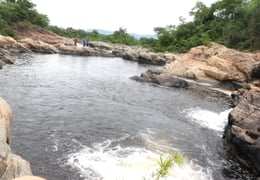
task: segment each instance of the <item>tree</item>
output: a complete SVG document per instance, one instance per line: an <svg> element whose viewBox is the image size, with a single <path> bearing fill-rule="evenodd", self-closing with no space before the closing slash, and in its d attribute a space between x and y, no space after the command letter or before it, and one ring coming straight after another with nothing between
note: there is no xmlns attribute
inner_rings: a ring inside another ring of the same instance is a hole
<svg viewBox="0 0 260 180"><path fill-rule="evenodd" d="M249 40L250 44L249 45L251 49L259 49L260 47L260 1L258 0L251 0L248 4L246 8L247 8L246 20L247 19L249 19L248 24L248 33L250 34L250 38Z"/></svg>
<svg viewBox="0 0 260 180"><path fill-rule="evenodd" d="M130 45L137 45L138 43L138 41L132 36L128 34L125 28L120 27L119 30L115 31L112 35L109 36L112 43L116 43Z"/></svg>

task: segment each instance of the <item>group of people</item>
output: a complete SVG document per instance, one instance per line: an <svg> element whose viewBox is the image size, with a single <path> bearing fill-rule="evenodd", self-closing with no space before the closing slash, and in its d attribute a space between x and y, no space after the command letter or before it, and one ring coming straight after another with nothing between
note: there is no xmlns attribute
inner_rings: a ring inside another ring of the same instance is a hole
<svg viewBox="0 0 260 180"><path fill-rule="evenodd" d="M89 46L89 40L87 39L86 41L84 38L83 43L83 47L88 46Z"/></svg>
<svg viewBox="0 0 260 180"><path fill-rule="evenodd" d="M83 42L83 47L88 46L89 46L89 40L88 39L84 39ZM77 46L78 40L76 39L73 40L75 46Z"/></svg>

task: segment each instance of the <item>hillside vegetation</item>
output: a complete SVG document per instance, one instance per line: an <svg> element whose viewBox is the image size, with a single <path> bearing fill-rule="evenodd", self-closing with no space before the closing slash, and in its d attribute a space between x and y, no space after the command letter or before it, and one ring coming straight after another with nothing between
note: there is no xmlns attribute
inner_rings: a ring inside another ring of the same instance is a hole
<svg viewBox="0 0 260 180"><path fill-rule="evenodd" d="M29 27L33 24L46 28L49 24L49 20L46 15L45 15L38 13L36 9L34 4L28 0L0 0L0 34L10 36L16 38L17 38L17 34L16 34L15 30L31 28Z"/></svg>
<svg viewBox="0 0 260 180"><path fill-rule="evenodd" d="M166 27L155 27L154 30L157 34L157 38L142 38L138 40L128 34L126 29L121 28L110 35L104 35L95 30L91 32L87 32L81 29L63 28L49 25L49 20L47 16L39 13L36 11L35 6L30 0L0 0L0 32L2 35L6 35L18 38L16 31L28 28L33 24L43 27L54 32L59 35L72 38L93 40L130 45L140 45L151 49L158 52L170 51L171 52L186 52L191 48L200 45L206 45L210 42L216 42L238 50L255 50L260 49L260 0L220 0L208 7L203 3L198 1L194 8L190 11L190 15L194 17L192 22L187 22L184 18L180 17L180 26L171 25Z"/></svg>

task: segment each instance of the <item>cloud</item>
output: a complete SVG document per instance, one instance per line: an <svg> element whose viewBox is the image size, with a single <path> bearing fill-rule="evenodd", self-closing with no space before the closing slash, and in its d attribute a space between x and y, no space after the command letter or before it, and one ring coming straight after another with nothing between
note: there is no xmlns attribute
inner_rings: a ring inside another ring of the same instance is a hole
<svg viewBox="0 0 260 180"><path fill-rule="evenodd" d="M195 6L197 0L183 0L176 2L169 0L103 0L68 0L64 1L60 0L49 0L45 1L41 0L32 0L36 5L37 10L41 13L45 14L49 17L51 25L56 25L62 27L69 27L85 29L103 29L115 31L121 27L126 28L127 32L131 33L148 34L154 34L153 29L156 27L164 27L168 25L178 25L180 15L190 20L189 14L190 10ZM209 5L217 0L203 0L207 1L206 5Z"/></svg>

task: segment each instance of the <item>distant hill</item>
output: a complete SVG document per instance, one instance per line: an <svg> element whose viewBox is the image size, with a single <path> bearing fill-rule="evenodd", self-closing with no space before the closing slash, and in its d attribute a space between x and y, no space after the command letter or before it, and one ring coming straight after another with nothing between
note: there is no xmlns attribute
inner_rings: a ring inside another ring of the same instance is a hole
<svg viewBox="0 0 260 180"><path fill-rule="evenodd" d="M92 32L94 30L98 31L98 33L105 35L110 35L114 33L115 32L107 30L99 29L87 29L86 32Z"/></svg>
<svg viewBox="0 0 260 180"><path fill-rule="evenodd" d="M157 37L156 35L148 34L143 34L131 33L127 33L130 35L136 38L137 39L139 39L143 37L148 38L157 38ZM114 33L114 31L112 31L101 29L87 29L86 32L92 32L94 30L98 31L98 33L106 35L110 35Z"/></svg>

